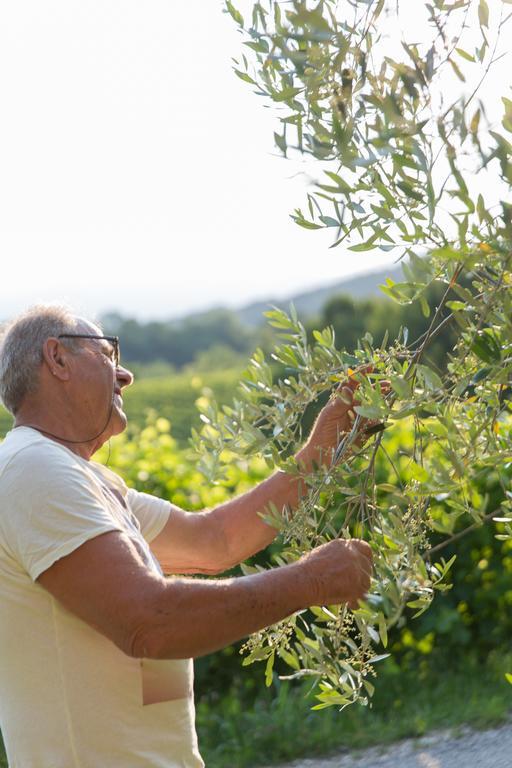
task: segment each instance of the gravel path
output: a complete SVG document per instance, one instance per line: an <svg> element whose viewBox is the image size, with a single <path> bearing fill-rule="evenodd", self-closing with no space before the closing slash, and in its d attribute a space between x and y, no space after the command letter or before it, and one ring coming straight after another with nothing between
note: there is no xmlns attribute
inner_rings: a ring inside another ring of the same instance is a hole
<svg viewBox="0 0 512 768"><path fill-rule="evenodd" d="M325 758L299 760L280 768L512 768L512 721L505 725L485 731L474 731L467 727L463 727L457 730L436 732L420 738L406 740L387 747L376 748Z"/></svg>

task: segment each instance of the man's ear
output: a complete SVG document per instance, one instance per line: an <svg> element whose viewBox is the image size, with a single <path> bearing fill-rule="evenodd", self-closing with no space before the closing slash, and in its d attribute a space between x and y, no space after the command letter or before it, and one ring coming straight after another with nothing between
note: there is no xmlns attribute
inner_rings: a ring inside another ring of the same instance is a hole
<svg viewBox="0 0 512 768"><path fill-rule="evenodd" d="M43 360L51 374L62 381L67 381L69 378L69 352L56 337L51 337L43 343Z"/></svg>

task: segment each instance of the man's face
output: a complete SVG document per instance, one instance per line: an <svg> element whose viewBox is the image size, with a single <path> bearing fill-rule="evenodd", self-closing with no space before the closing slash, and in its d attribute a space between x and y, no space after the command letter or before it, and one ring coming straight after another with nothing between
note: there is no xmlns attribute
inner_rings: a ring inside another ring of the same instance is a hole
<svg viewBox="0 0 512 768"><path fill-rule="evenodd" d="M102 442L123 431L128 423L123 408L122 389L134 382L131 372L116 363L114 345L105 339L77 339L79 350L72 360L74 385L73 390L84 424L84 431L94 436L102 430ZM102 331L96 326L88 321L82 320L76 332L80 334L102 335Z"/></svg>

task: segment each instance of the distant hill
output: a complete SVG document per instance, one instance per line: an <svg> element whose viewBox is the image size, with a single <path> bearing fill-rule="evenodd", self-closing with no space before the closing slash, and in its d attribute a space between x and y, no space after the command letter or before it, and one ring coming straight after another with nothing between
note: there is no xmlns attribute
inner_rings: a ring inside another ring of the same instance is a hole
<svg viewBox="0 0 512 768"><path fill-rule="evenodd" d="M401 266L391 266L386 269L362 274L319 288L282 298L270 297L263 301L254 302L239 308L229 308L218 306L167 320L160 320L155 323L170 328L178 329L198 323L210 322L221 316L231 316L246 326L248 330L263 325L266 321L262 314L273 306L277 306L286 310L292 302L302 320L311 318L320 314L323 307L332 297L342 294L348 295L354 299L362 299L376 297L386 298L379 288L389 277L398 282L404 279ZM114 311L103 315L101 319L104 325L112 333L117 333L126 318ZM144 325L149 322L140 321Z"/></svg>
<svg viewBox="0 0 512 768"><path fill-rule="evenodd" d="M263 313L269 309L271 305L275 305L286 310L292 302L301 318L316 316L328 300L335 295L344 294L348 295L355 299L361 299L384 295L379 289L379 285L383 284L388 277L398 282L404 278L401 266L397 266L380 271L362 274L324 287L283 298L270 298L265 301L254 302L235 311L241 321L246 325L254 327L264 323Z"/></svg>
<svg viewBox="0 0 512 768"><path fill-rule="evenodd" d="M320 314L323 307L332 297L342 294L348 295L355 300L376 297L386 298L379 288L388 277L398 282L404 279L401 266L391 266L384 270L366 273L318 288L282 298L270 297L263 301L254 302L239 308L229 308L218 306L172 319L167 321L163 320L158 323L167 327L178 329L198 323L212 322L222 316L235 318L250 330L262 325L267 321L262 314L273 306L277 306L286 310L292 302L302 320L308 319ZM113 333L118 332L125 318L115 312L103 315L102 323Z"/></svg>

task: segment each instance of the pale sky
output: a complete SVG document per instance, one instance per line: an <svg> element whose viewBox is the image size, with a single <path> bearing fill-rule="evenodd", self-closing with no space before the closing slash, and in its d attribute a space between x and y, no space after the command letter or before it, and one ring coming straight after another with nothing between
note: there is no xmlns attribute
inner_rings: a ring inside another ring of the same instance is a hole
<svg viewBox="0 0 512 768"><path fill-rule="evenodd" d="M305 203L306 179L274 151L272 133L279 127L272 112L231 71L231 57L240 55L241 39L219 1L199 3L156 0L18 0L0 4L0 264L0 318L9 316L37 301L66 301L88 315L115 309L142 318L165 318L220 304L235 306L270 296L284 297L390 263L390 255L377 251L366 255L328 249L332 233L308 232L295 226L288 214Z"/></svg>

